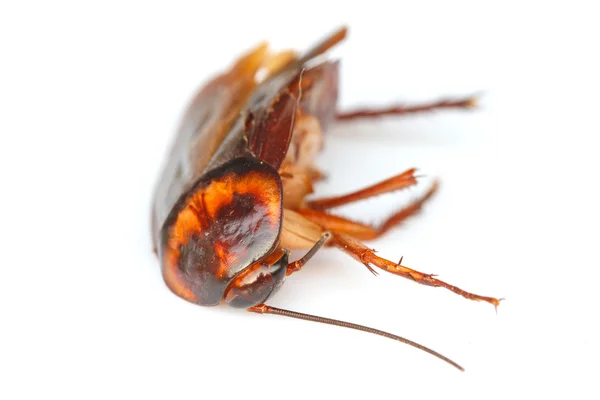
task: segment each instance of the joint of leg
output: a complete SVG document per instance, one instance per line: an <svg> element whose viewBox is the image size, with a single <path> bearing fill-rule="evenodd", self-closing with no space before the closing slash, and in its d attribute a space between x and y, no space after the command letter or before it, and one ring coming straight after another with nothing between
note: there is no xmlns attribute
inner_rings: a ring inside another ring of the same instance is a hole
<svg viewBox="0 0 600 400"><path fill-rule="evenodd" d="M365 261L366 256L369 252L373 252L370 250L364 250L360 255L360 260L363 264L367 264L366 259Z"/></svg>

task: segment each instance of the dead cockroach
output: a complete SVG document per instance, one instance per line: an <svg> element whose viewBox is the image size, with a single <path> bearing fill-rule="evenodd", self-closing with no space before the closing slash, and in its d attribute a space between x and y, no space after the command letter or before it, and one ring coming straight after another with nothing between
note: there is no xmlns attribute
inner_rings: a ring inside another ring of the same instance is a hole
<svg viewBox="0 0 600 400"><path fill-rule="evenodd" d="M346 195L307 201L306 196L312 193L312 183L323 176L312 164L322 146L324 133L333 121L411 113L444 108L468 108L474 105L474 98L437 102L415 107L394 107L378 110L369 109L346 112L337 112L338 62L313 60L346 37L346 29L340 29L304 54L297 57L294 52L269 53L266 45L260 45L242 57L226 72L213 79L196 94L186 112L156 189L152 217L153 244L160 260L165 283L177 296L202 306L214 306L223 303L257 313L275 314L361 330L401 341L428 352L462 370L458 364L432 350L396 335L355 324L272 307L264 303L282 286L286 276L298 271L324 245L332 246L349 254L373 272L375 267L428 286L443 287L466 298L498 305L500 300L470 293L425 274L378 256L360 241L375 239L419 210L421 206L436 190L436 183L422 197L393 214L378 228L329 214L328 209L412 186L418 181L413 169L371 186ZM308 249L304 257L292 262L288 261L289 249Z"/></svg>

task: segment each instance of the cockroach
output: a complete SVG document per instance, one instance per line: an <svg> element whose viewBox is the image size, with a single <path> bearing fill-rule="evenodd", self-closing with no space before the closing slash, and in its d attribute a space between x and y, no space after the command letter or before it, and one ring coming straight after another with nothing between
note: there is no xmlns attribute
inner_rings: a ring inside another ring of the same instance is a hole
<svg viewBox="0 0 600 400"><path fill-rule="evenodd" d="M437 182L420 198L391 215L379 226L371 226L330 214L330 209L385 193L402 190L418 183L414 168L376 184L345 195L311 200L305 198L313 192L313 183L325 176L312 164L324 141L323 134L333 122L338 121L422 112L440 109L465 109L475 106L475 98L439 101L417 106L395 106L383 109L362 109L349 112L337 112L339 61L316 59L346 37L346 28L341 28L302 55L289 51L271 53L266 44L261 44L238 59L229 70L215 77L197 92L186 111L156 188L152 212L152 232L154 247L160 261L164 280L171 291L185 300L203 306L215 306L223 303L255 313L279 315L355 329L387 337L419 348L463 370L461 366L439 353L402 337L361 325L272 307L264 303L282 286L286 277L298 271L324 246L334 247L352 256L374 273L377 268L424 285L445 288L466 298L498 305L499 299L470 293L423 273L380 257L361 242L379 237L418 211L437 189ZM290 249L306 249L305 255L296 261L289 261Z"/></svg>

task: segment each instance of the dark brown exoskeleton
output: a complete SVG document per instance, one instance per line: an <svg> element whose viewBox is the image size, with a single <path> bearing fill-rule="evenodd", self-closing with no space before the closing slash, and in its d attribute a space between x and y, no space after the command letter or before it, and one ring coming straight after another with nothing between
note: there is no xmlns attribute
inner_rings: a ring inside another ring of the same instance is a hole
<svg viewBox="0 0 600 400"><path fill-rule="evenodd" d="M224 303L254 312L275 314L353 328L381 335L416 346L462 369L459 365L436 352L401 337L359 325L275 308L264 304L281 286L286 276L298 271L325 244L338 248L355 258L373 272L375 267L429 286L441 286L470 299L485 301L497 306L500 300L469 293L426 274L377 256L360 241L375 239L417 211L436 189L437 183L421 198L390 216L380 227L374 227L326 213L328 209L414 185L417 180L412 169L372 186L343 196L307 201L306 197L313 192L312 183L323 176L312 164L322 145L324 131L336 120L410 113L443 108L468 108L474 105L473 99L443 101L416 107L393 107L381 110L360 110L349 113L337 113L338 62L308 63L342 40L347 30L341 29L300 57L291 52L269 53L266 45L261 45L241 58L226 72L213 79L198 92L187 110L155 192L152 221L153 242L161 263L164 280L173 293L191 302L204 306L213 306ZM308 249L307 253L297 261L288 261L289 249Z"/></svg>

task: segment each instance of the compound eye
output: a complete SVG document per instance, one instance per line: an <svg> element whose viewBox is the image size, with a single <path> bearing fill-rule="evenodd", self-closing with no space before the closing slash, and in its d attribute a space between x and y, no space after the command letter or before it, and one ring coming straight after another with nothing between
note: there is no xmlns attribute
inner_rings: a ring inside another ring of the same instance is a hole
<svg viewBox="0 0 600 400"><path fill-rule="evenodd" d="M275 292L279 289L286 275L288 260L288 252L278 249L268 256L252 265L238 275L235 279L228 287L224 295L224 301L231 306L237 308L248 308L264 302Z"/></svg>

